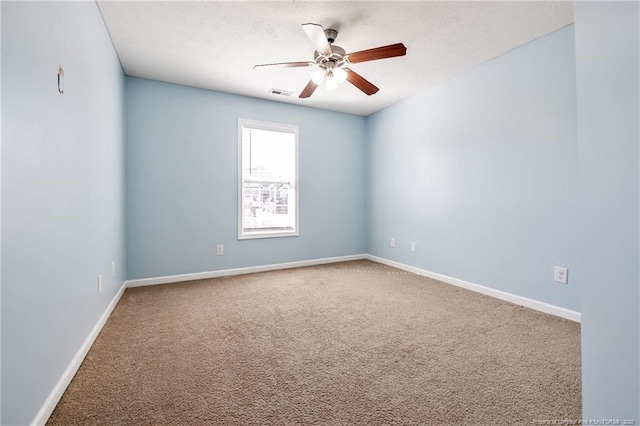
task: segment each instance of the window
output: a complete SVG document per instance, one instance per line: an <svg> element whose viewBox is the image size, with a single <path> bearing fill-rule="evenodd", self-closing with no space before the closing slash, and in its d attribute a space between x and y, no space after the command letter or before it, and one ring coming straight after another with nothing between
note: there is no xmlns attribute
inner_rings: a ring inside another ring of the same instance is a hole
<svg viewBox="0 0 640 426"><path fill-rule="evenodd" d="M298 236L298 126L261 122L243 119L239 119L239 186L238 239Z"/></svg>

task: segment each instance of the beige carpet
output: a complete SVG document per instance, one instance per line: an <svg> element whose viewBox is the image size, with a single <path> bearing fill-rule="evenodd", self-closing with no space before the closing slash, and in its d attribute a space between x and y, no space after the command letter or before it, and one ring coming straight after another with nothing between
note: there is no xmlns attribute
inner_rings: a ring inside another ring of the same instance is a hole
<svg viewBox="0 0 640 426"><path fill-rule="evenodd" d="M288 425L418 424L427 425L534 424L534 420L581 419L580 325L368 261L352 262L190 282L128 289L122 298L51 417L48 424Z"/></svg>

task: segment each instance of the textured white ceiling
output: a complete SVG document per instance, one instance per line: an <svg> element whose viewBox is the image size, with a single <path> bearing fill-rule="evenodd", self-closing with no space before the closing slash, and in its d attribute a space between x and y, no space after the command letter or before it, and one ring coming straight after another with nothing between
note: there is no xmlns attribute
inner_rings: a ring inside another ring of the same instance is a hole
<svg viewBox="0 0 640 426"><path fill-rule="evenodd" d="M126 74L134 76L237 94L357 114L366 116L413 94L430 88L495 57L573 22L573 3L556 1L518 2L301 2L133 1L98 0L99 6ZM309 100L296 97L308 82L313 68L252 69L254 64L313 60L313 47L300 26L308 21L339 30L335 44L350 52L401 42L407 47L407 56L350 65L353 69L380 88L377 94L368 97L347 82L336 90L328 91L321 85ZM268 94L272 87L293 92L291 98Z"/></svg>

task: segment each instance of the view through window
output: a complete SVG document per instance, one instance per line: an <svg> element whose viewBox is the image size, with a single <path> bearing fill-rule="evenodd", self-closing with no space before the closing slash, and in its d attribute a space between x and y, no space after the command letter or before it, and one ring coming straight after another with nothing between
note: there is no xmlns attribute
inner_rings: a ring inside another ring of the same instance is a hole
<svg viewBox="0 0 640 426"><path fill-rule="evenodd" d="M240 145L239 149L240 163L239 238L259 238L297 235L297 158L298 130L296 126L259 122L241 119L239 121Z"/></svg>

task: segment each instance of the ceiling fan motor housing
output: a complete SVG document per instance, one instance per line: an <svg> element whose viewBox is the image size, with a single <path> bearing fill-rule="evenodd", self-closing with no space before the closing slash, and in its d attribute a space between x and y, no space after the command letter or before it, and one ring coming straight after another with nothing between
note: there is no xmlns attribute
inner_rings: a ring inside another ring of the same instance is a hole
<svg viewBox="0 0 640 426"><path fill-rule="evenodd" d="M324 69L330 69L335 67L339 67L344 65L346 61L346 51L342 48L338 46L332 45L331 47L332 53L329 55L324 55L314 51L314 60L317 65Z"/></svg>

